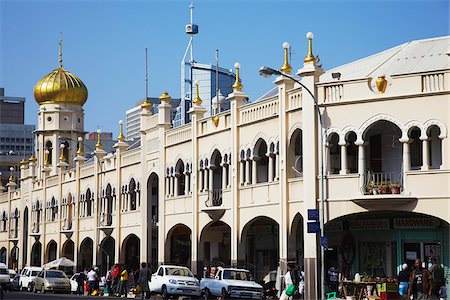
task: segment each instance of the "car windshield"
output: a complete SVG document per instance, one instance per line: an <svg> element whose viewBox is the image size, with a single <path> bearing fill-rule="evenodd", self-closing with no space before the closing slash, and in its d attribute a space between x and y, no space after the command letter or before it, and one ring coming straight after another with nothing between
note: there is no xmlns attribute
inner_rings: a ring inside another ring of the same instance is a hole
<svg viewBox="0 0 450 300"><path fill-rule="evenodd" d="M40 272L38 271L32 271L31 274L31 276L38 276L36 275Z"/></svg>
<svg viewBox="0 0 450 300"><path fill-rule="evenodd" d="M46 277L49 278L66 278L65 274L63 272L57 271L47 271L46 273Z"/></svg>
<svg viewBox="0 0 450 300"><path fill-rule="evenodd" d="M250 281L250 273L246 271L228 270L224 270L223 275L223 279L241 280L244 281Z"/></svg>
<svg viewBox="0 0 450 300"><path fill-rule="evenodd" d="M3 268L0 268L0 274L4 275L6 275L4 274L9 275L8 270Z"/></svg>
<svg viewBox="0 0 450 300"><path fill-rule="evenodd" d="M168 267L170 268L166 268L166 273L167 275L176 276L184 276L193 277L193 275L188 269L184 268L180 268Z"/></svg>

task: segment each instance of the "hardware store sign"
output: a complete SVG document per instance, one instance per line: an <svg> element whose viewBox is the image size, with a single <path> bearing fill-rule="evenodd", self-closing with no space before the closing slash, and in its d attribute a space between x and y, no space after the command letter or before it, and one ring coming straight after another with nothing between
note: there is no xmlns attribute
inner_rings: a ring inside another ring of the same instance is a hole
<svg viewBox="0 0 450 300"><path fill-rule="evenodd" d="M432 218L395 218L394 221L394 228L399 229L417 229L434 228L438 227L440 222L439 221Z"/></svg>
<svg viewBox="0 0 450 300"><path fill-rule="evenodd" d="M390 225L389 219L363 219L361 220L353 220L349 221L349 228L352 229L358 230L371 229L389 229L389 225Z"/></svg>

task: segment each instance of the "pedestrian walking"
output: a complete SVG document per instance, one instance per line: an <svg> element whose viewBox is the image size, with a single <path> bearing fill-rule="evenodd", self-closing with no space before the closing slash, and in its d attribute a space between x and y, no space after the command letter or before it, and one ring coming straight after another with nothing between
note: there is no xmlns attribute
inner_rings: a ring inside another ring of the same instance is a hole
<svg viewBox="0 0 450 300"><path fill-rule="evenodd" d="M408 266L405 262L402 266L402 270L400 271L398 275L399 287L399 293L402 298L402 299L406 299L408 292L409 284L409 280L411 273L409 269L408 271Z"/></svg>
<svg viewBox="0 0 450 300"><path fill-rule="evenodd" d="M151 273L145 262L141 263L141 268L139 272L138 279L138 285L139 283L141 289L142 297L141 299L150 299L150 290L148 282L151 280Z"/></svg>
<svg viewBox="0 0 450 300"><path fill-rule="evenodd" d="M77 278L77 291L78 295L84 295L84 285L86 280L86 276L84 272L80 272L78 277Z"/></svg>
<svg viewBox="0 0 450 300"><path fill-rule="evenodd" d="M125 265L124 267L123 265L120 275L120 283L119 296L123 297L127 297L128 289L127 290L128 278L128 272Z"/></svg>
<svg viewBox="0 0 450 300"><path fill-rule="evenodd" d="M95 288L96 286L97 274L93 268L91 268L87 275L88 282L89 286L89 294L93 294L96 289Z"/></svg>
<svg viewBox="0 0 450 300"><path fill-rule="evenodd" d="M432 276L428 269L422 267L422 263L420 259L415 259L414 269L411 273L409 281L408 294L408 299L411 299L412 295L414 300L423 300L428 299L431 294Z"/></svg>
<svg viewBox="0 0 450 300"><path fill-rule="evenodd" d="M114 266L113 275L112 292L113 294L118 295L119 291L120 273L120 266L117 264Z"/></svg>
<svg viewBox="0 0 450 300"><path fill-rule="evenodd" d="M113 294L111 290L112 281L113 279L113 271L110 269L109 269L106 274L106 285L108 294Z"/></svg>
<svg viewBox="0 0 450 300"><path fill-rule="evenodd" d="M431 260L432 266L428 269L431 273L433 281L431 288L431 299L436 300L440 299L440 295L441 287L445 286L445 281L444 270L438 263L437 259L434 256Z"/></svg>

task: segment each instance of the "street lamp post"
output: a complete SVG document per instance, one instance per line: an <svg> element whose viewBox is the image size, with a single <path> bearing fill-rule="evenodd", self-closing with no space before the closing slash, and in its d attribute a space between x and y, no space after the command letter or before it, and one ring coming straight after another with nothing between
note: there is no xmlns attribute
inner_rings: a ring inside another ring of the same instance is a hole
<svg viewBox="0 0 450 300"><path fill-rule="evenodd" d="M320 125L321 129L320 142L320 159L321 163L320 172L320 179L321 183L320 196L321 209L320 218L320 227L321 237L325 236L324 235L324 223L325 219L324 212L324 188L325 184L324 180L324 154L323 156L324 148L324 129L322 115L317 101L314 95L306 86L293 76L266 66L262 66L259 71L260 76L267 78L273 75L282 76L290 79L297 83L309 93L312 98L314 102ZM321 252L321 299L325 299L325 271L324 252L324 248L320 244Z"/></svg>

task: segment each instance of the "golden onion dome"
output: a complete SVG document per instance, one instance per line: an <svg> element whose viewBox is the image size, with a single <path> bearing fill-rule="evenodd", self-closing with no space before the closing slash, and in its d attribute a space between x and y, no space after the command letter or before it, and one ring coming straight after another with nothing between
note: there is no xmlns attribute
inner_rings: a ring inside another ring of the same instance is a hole
<svg viewBox="0 0 450 300"><path fill-rule="evenodd" d="M76 76L66 70L61 65L49 74L45 76L35 85L34 94L35 99L38 104L70 104L83 105L86 101L88 97L88 92L86 87L82 81Z"/></svg>

